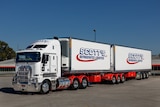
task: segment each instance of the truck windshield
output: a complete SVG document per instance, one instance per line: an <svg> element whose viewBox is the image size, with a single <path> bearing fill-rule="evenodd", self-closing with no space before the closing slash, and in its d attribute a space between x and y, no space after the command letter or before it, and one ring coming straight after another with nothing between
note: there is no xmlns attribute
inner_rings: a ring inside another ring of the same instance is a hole
<svg viewBox="0 0 160 107"><path fill-rule="evenodd" d="M24 52L20 53L17 53L16 60L16 62L39 62L40 60L40 53L38 52Z"/></svg>

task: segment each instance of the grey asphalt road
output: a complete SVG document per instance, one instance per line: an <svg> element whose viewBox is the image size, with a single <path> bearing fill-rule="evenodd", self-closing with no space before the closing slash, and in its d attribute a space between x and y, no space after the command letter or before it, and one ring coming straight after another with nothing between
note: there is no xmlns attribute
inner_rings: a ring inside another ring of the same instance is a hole
<svg viewBox="0 0 160 107"><path fill-rule="evenodd" d="M160 76L153 76L148 79L140 80L131 80L124 82L126 83L116 85L106 84L93 84L89 87L86 88L88 89L80 89L75 91L73 90L67 90L51 92L49 94L43 95L35 93L35 94L27 93L23 93L23 94L19 93L15 93L12 88L11 82L12 78L10 77L0 77L0 107L160 107Z"/></svg>

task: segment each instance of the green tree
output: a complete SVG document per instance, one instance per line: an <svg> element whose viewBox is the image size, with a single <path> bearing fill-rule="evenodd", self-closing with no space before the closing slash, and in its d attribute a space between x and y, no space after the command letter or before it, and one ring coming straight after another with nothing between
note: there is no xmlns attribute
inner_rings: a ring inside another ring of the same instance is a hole
<svg viewBox="0 0 160 107"><path fill-rule="evenodd" d="M11 48L9 46L6 42L2 41L0 41L0 61L6 60L10 59L15 58L16 55L14 50Z"/></svg>

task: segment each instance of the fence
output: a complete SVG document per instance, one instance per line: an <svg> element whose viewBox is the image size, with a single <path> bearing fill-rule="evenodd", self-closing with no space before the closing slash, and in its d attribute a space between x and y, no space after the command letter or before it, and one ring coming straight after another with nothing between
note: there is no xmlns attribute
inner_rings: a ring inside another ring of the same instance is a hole
<svg viewBox="0 0 160 107"><path fill-rule="evenodd" d="M0 74L8 74L16 72L15 71L15 66L0 66Z"/></svg>

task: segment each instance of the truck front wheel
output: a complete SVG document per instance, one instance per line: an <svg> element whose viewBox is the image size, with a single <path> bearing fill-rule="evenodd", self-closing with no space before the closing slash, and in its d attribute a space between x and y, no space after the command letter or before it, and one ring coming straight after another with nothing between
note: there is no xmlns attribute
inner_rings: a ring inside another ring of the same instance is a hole
<svg viewBox="0 0 160 107"><path fill-rule="evenodd" d="M45 94L49 93L50 87L49 82L48 81L44 81L41 86L41 91L40 92L41 94Z"/></svg>

